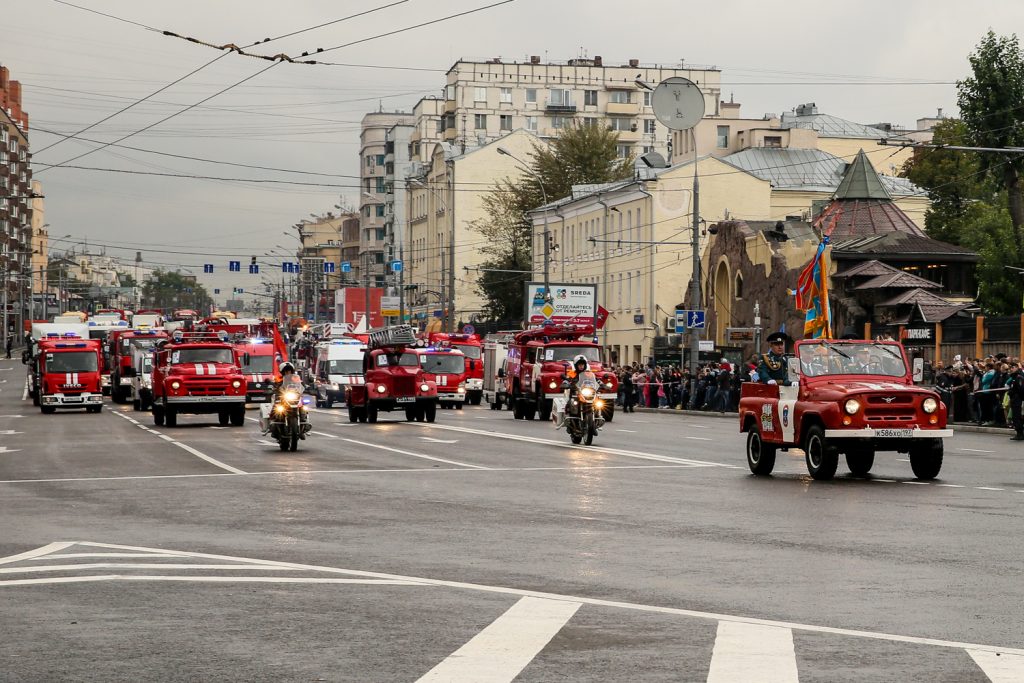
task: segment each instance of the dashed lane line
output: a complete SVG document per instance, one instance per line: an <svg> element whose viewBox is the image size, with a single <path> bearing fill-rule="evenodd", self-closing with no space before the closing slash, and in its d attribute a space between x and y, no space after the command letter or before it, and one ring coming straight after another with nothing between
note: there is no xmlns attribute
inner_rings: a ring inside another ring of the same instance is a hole
<svg viewBox="0 0 1024 683"><path fill-rule="evenodd" d="M342 437L336 437L343 441L371 448L379 449L406 455L413 457L474 469L488 470L488 467L460 462L419 453L416 453L383 445L370 443Z"/></svg>
<svg viewBox="0 0 1024 683"><path fill-rule="evenodd" d="M162 433L147 428L126 414L118 412L112 413L117 416L135 423L138 427L143 428L147 431L193 455L215 466L233 474L246 474L246 472L240 469L227 464L209 456L194 448Z"/></svg>

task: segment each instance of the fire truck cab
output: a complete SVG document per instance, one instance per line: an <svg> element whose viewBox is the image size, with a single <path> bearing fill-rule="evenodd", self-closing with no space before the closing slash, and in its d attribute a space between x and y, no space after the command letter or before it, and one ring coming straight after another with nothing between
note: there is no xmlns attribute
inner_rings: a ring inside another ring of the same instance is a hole
<svg viewBox="0 0 1024 683"><path fill-rule="evenodd" d="M554 399L563 397L562 379L575 357L582 354L586 357L601 386L599 397L606 400L602 415L607 423L613 419L618 383L616 376L604 370L601 347L583 338L593 336L593 327L587 326L557 325L518 332L509 346L506 372L510 399L515 419L533 420L536 415L545 422L550 419Z"/></svg>
<svg viewBox="0 0 1024 683"><path fill-rule="evenodd" d="M279 378L279 360L273 340L260 337L245 337L234 342L235 349L242 362L241 367L246 379L246 402L266 402L269 396L268 391Z"/></svg>
<svg viewBox="0 0 1024 683"><path fill-rule="evenodd" d="M179 413L203 414L217 413L221 425L243 426L245 417L246 383L234 347L228 340L226 333L185 333L176 330L170 339L157 344L153 354L152 383L153 400L152 411L155 426L175 427Z"/></svg>
<svg viewBox="0 0 1024 683"><path fill-rule="evenodd" d="M947 409L935 391L913 385L913 372L901 343L866 340L806 340L798 342L788 365L788 386L744 382L739 407L740 429L747 434L747 462L753 474L770 475L778 449L803 448L807 469L814 479L825 480L833 478L842 452L853 475L868 475L878 451L908 453L912 470L918 479L933 479L940 473L943 457L943 440L953 435L947 427Z"/></svg>
<svg viewBox="0 0 1024 683"><path fill-rule="evenodd" d="M437 389L437 396L440 407L462 409L463 405L467 400L466 377L467 359L461 351L446 345L434 347L429 347L417 350L420 358L420 364L426 374L426 378L434 382Z"/></svg>
<svg viewBox="0 0 1024 683"><path fill-rule="evenodd" d="M100 375L103 368L103 356L100 342L71 335L54 335L39 340L34 361L39 379L38 401L42 414L54 413L57 408L85 408L87 412L98 413L102 410L102 393Z"/></svg>
<svg viewBox="0 0 1024 683"><path fill-rule="evenodd" d="M465 358L465 402L471 405L479 405L482 399L485 368L483 352L483 343L477 334L432 333L427 336L430 346L438 346L445 343L452 348L461 351Z"/></svg>
<svg viewBox="0 0 1024 683"><path fill-rule="evenodd" d="M128 330L115 330L108 335L106 347L111 367L110 374L111 398L116 403L126 403L133 396L133 379L135 372L134 352L138 349L147 354L151 352L159 340L169 338L165 331L153 329L141 330L126 329Z"/></svg>
<svg viewBox="0 0 1024 683"><path fill-rule="evenodd" d="M427 378L420 364L419 356L414 347L416 340L412 327L402 325L370 332L366 353L363 358L364 384L349 386L346 397L350 422L376 422L380 411L404 410L407 420L434 422L437 408L437 391L435 383Z"/></svg>

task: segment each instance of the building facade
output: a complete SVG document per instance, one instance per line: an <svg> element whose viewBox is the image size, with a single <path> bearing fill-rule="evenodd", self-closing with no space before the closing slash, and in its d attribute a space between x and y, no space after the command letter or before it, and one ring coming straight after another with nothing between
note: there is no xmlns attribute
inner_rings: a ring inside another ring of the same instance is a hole
<svg viewBox="0 0 1024 683"><path fill-rule="evenodd" d="M0 291L0 308L3 320L2 327L3 341L10 333L20 340L19 330L25 317L30 314L32 253L33 246L32 235L33 186L29 145L29 115L22 110L20 81L11 80L8 68L0 66L0 276L2 280Z"/></svg>

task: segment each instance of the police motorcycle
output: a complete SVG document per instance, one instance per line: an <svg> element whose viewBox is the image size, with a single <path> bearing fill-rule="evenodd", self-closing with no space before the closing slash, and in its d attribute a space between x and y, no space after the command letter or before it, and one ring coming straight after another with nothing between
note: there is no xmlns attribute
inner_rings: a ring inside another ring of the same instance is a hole
<svg viewBox="0 0 1024 683"><path fill-rule="evenodd" d="M272 390L273 394L271 400L261 405L260 427L264 435L268 434L278 442L281 451L297 451L299 440L304 440L311 429L308 417L308 404L310 399L304 396L302 384L291 363L286 362L281 365L280 369L283 378L280 386Z"/></svg>
<svg viewBox="0 0 1024 683"><path fill-rule="evenodd" d="M552 420L557 428L564 427L570 436L572 443L591 445L598 431L605 423L602 413L605 401L599 397L600 385L595 375L589 368L589 362L584 355L578 355L573 362L573 367L568 370L561 386L565 393L565 398L555 400L552 413Z"/></svg>

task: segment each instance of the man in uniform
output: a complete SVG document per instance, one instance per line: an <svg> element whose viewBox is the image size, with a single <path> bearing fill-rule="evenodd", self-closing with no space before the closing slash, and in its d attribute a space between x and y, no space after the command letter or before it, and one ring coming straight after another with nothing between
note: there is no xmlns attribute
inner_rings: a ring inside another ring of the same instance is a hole
<svg viewBox="0 0 1024 683"><path fill-rule="evenodd" d="M769 351L761 356L757 371L759 381L766 384L790 386L791 382L788 378L788 372L785 355L786 334L782 332L777 332L768 336Z"/></svg>

